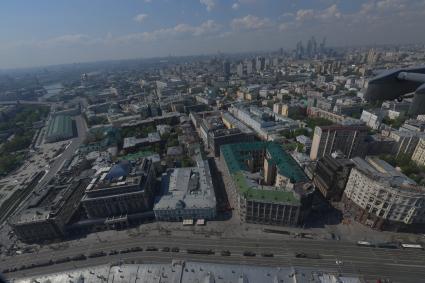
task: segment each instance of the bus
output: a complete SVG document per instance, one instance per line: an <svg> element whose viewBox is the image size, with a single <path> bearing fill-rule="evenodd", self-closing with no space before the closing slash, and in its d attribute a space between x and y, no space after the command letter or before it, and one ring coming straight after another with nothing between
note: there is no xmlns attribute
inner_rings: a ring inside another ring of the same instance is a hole
<svg viewBox="0 0 425 283"><path fill-rule="evenodd" d="M401 243L401 247L404 249L418 249L423 250L423 249L422 245L418 244L411 244Z"/></svg>

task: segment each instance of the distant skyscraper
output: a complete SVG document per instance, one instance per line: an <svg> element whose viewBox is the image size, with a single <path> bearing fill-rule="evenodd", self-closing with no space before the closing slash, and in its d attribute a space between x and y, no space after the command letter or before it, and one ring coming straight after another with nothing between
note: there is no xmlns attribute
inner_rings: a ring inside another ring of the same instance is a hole
<svg viewBox="0 0 425 283"><path fill-rule="evenodd" d="M230 71L231 67L230 62L226 60L226 61L223 62L223 74L226 80L228 80L230 77L231 72Z"/></svg>
<svg viewBox="0 0 425 283"><path fill-rule="evenodd" d="M257 71L261 71L264 70L265 66L265 58L261 57L257 57L256 60L256 66L255 66Z"/></svg>
<svg viewBox="0 0 425 283"><path fill-rule="evenodd" d="M243 69L244 71L243 64L242 62L238 64L237 67L237 74L239 77L243 77L244 74Z"/></svg>
<svg viewBox="0 0 425 283"><path fill-rule="evenodd" d="M252 61L247 61L246 64L246 69L247 75L250 75L253 71L253 66Z"/></svg>
<svg viewBox="0 0 425 283"><path fill-rule="evenodd" d="M324 37L321 44L320 45L320 53L324 53L325 52L326 44L326 39L327 41L326 37Z"/></svg>
<svg viewBox="0 0 425 283"><path fill-rule="evenodd" d="M295 54L297 59L300 59L304 57L304 49L302 41L300 41L297 43L296 50L296 54Z"/></svg>
<svg viewBox="0 0 425 283"><path fill-rule="evenodd" d="M375 48L374 50L373 48L369 50L367 57L367 63L372 65L375 64L378 60L379 53L375 51Z"/></svg>

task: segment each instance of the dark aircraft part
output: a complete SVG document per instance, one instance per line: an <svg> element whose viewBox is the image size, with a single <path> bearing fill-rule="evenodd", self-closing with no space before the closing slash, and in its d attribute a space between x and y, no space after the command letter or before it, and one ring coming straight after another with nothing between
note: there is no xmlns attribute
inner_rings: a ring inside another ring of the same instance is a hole
<svg viewBox="0 0 425 283"><path fill-rule="evenodd" d="M405 98L410 96L407 94L414 92L413 100L409 110L409 115L425 114L425 67L416 67L418 68L413 68L393 70L385 72L370 80L368 86L365 97L366 101L375 101L396 100L400 102Z"/></svg>
<svg viewBox="0 0 425 283"><path fill-rule="evenodd" d="M409 115L416 115L425 114L425 84L424 82L415 92L414 97L409 109Z"/></svg>
<svg viewBox="0 0 425 283"><path fill-rule="evenodd" d="M402 69L387 71L370 80L368 86L365 97L369 101L376 101L393 100L407 93L415 92L416 89L425 82L423 79L425 79L425 67L416 68Z"/></svg>

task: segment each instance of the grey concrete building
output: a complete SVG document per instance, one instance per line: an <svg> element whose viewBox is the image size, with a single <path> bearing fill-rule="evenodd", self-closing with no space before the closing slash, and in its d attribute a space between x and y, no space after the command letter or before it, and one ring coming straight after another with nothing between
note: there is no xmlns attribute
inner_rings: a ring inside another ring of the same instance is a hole
<svg viewBox="0 0 425 283"><path fill-rule="evenodd" d="M120 162L110 167L100 169L85 190L85 194L82 200L82 204L87 213L88 217L92 219L100 218L109 218L112 225L128 225L128 216L134 214L141 213L152 209L154 196L156 190L155 183L155 171L151 160L143 159L137 163L132 163L125 161Z"/></svg>
<svg viewBox="0 0 425 283"><path fill-rule="evenodd" d="M160 221L172 221L195 220L199 219L210 220L215 218L216 214L216 200L213 186L208 161L198 158L197 163L197 167L177 168L168 170L163 176L162 180L163 194L158 200L154 206L155 218Z"/></svg>
<svg viewBox="0 0 425 283"><path fill-rule="evenodd" d="M326 155L319 159L316 165L314 173L313 182L317 189L321 192L325 199L333 201L339 201L341 198L345 188L351 169L354 165L349 159L339 158L335 156L330 155Z"/></svg>
<svg viewBox="0 0 425 283"><path fill-rule="evenodd" d="M39 192L34 193L29 203L20 211L11 218L9 222L19 239L25 242L38 242L55 239L65 236L66 232L66 225L69 221L77 209L86 187L90 179L83 177L78 179L66 178L62 178L56 183L47 186Z"/></svg>

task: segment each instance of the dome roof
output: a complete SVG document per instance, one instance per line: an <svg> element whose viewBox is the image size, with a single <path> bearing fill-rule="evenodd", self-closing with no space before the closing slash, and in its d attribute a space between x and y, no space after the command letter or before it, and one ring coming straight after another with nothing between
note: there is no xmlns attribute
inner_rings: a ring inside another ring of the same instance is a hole
<svg viewBox="0 0 425 283"><path fill-rule="evenodd" d="M131 169L131 164L127 161L123 161L117 164L116 164L111 168L106 177L107 180L111 181L119 178L128 176L129 173Z"/></svg>
<svg viewBox="0 0 425 283"><path fill-rule="evenodd" d="M181 209L185 208L186 204L185 203L183 200L179 200L178 202L177 200L176 207L177 209Z"/></svg>

